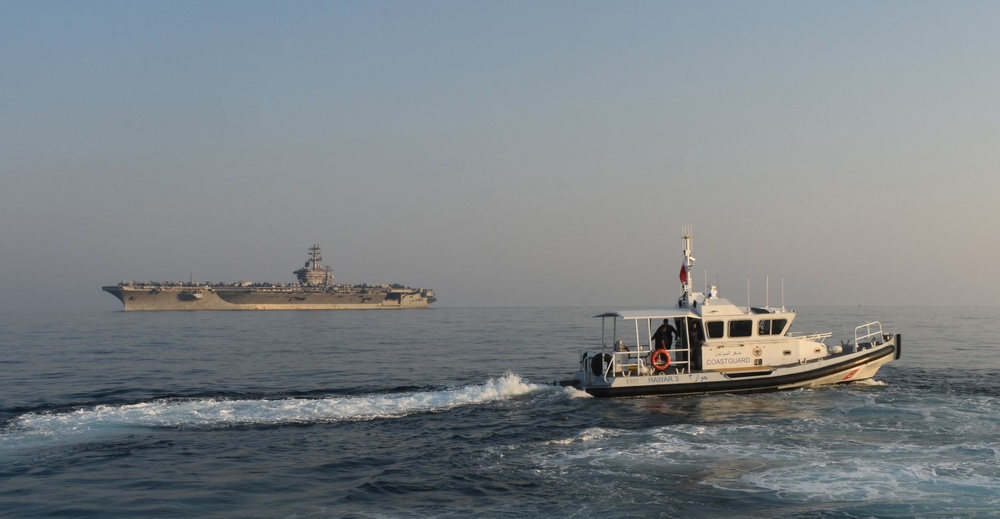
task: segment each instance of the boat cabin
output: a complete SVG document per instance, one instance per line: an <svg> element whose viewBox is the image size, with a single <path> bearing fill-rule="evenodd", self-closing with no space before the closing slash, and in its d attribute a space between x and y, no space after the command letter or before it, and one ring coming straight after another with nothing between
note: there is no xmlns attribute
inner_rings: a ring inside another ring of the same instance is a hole
<svg viewBox="0 0 1000 519"><path fill-rule="evenodd" d="M594 317L602 317L602 345L609 354L603 359L614 366L614 371L621 375L662 372L679 373L750 370L807 362L827 356L829 352L822 342L831 333L799 336L788 333L796 314L782 308L756 307L739 307L727 300L711 296L714 291L707 294L696 294L672 309L609 312ZM659 343L657 330L664 322L672 327L669 344ZM659 349L667 349L667 355L655 352Z"/></svg>

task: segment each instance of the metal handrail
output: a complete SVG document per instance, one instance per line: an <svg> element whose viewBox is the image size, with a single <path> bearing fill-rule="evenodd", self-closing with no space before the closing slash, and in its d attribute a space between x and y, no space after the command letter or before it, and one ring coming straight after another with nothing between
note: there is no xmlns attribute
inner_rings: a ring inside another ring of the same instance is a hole
<svg viewBox="0 0 1000 519"><path fill-rule="evenodd" d="M862 343L870 343L872 347L883 343L885 339L880 322L874 321L857 326L855 330L855 343L859 348ZM860 333L864 328L864 334Z"/></svg>
<svg viewBox="0 0 1000 519"><path fill-rule="evenodd" d="M790 337L800 339L816 341L822 342L822 339L830 338L832 336L832 332L826 332L824 333L815 333L811 334L799 335L796 333L788 333L787 336Z"/></svg>
<svg viewBox="0 0 1000 519"><path fill-rule="evenodd" d="M607 373L622 372L625 376L629 376L631 367L635 368L637 374L642 372L643 368L647 363L644 357L656 350L653 349L646 350L641 349L635 352L629 351L620 351L612 353L612 361L604 374L606 379ZM676 352L686 352L689 360L692 349L688 348L686 349L671 349L667 351L672 355ZM675 361L672 356L671 361L671 366L680 365L689 366L691 360ZM619 356L623 356L626 360L624 363L619 361Z"/></svg>

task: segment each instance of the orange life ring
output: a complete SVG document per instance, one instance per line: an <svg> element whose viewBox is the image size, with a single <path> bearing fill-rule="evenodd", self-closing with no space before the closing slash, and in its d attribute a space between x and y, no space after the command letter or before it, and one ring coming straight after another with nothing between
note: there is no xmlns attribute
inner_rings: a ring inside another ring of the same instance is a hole
<svg viewBox="0 0 1000 519"><path fill-rule="evenodd" d="M660 348L654 351L651 357L651 363L656 371L661 372L665 370L669 367L671 360L668 350Z"/></svg>

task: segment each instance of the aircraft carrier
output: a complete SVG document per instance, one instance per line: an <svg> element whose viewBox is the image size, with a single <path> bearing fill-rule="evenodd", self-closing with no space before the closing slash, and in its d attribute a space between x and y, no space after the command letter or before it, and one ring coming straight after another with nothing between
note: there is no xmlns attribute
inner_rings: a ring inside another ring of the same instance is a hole
<svg viewBox="0 0 1000 519"><path fill-rule="evenodd" d="M213 283L135 282L123 282L113 286L103 286L103 290L115 296L123 303L125 311L245 310L342 310L365 309L406 309L425 308L436 300L433 290L407 287L396 284L371 285L367 284L346 285L334 283L330 268L322 265L319 244L309 248L310 256L304 267L293 272L299 280L299 284L277 284L240 282L232 284Z"/></svg>

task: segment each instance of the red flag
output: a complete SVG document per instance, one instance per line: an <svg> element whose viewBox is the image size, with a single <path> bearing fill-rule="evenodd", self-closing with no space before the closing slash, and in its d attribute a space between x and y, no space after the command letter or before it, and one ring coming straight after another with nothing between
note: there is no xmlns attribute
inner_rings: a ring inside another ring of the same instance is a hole
<svg viewBox="0 0 1000 519"><path fill-rule="evenodd" d="M686 283L687 279L687 272L686 265L682 264L679 275L679 278L682 283Z"/></svg>

